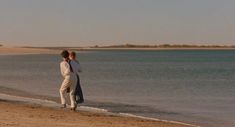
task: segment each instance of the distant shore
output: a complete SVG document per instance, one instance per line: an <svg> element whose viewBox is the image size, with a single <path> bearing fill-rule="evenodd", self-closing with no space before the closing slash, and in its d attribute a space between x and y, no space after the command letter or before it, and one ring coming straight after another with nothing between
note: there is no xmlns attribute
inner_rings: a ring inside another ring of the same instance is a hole
<svg viewBox="0 0 235 127"><path fill-rule="evenodd" d="M54 50L43 48L30 48L14 47L0 47L0 55L12 55L27 54L55 54L61 52L58 50Z"/></svg>
<svg viewBox="0 0 235 127"><path fill-rule="evenodd" d="M101 50L106 50L104 51L111 50L138 50L142 51L146 50L147 51L154 51L169 50L235 50L235 48L82 48L80 49L76 49L79 50L83 50L87 51L86 50L90 51Z"/></svg>
<svg viewBox="0 0 235 127"><path fill-rule="evenodd" d="M12 55L29 54L58 54L62 51L60 50L66 49L74 51L108 51L117 50L124 51L128 50L151 51L172 50L235 50L235 47L230 47L224 48L226 47L221 47L215 48L217 47L211 48L191 48L106 48L84 47L0 47L0 55Z"/></svg>

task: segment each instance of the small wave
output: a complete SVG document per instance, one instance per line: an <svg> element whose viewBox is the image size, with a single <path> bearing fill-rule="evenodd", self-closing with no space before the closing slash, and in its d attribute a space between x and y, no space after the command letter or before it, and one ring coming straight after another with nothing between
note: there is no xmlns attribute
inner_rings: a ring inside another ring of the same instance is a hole
<svg viewBox="0 0 235 127"><path fill-rule="evenodd" d="M201 127L201 126L190 124L177 121L165 120L155 118L140 116L127 113L118 113L122 116L124 116L138 118L148 120L156 121L160 122L164 122L168 123L177 124L189 126L194 127Z"/></svg>
<svg viewBox="0 0 235 127"><path fill-rule="evenodd" d="M91 111L97 111L104 112L108 112L108 110L106 109L98 108L85 106L79 106L79 109L83 109Z"/></svg>
<svg viewBox="0 0 235 127"><path fill-rule="evenodd" d="M11 95L0 93L0 98L3 99L13 101L29 102L30 102L38 104L59 104L57 102L45 99L38 99L27 97L23 97L19 96Z"/></svg>

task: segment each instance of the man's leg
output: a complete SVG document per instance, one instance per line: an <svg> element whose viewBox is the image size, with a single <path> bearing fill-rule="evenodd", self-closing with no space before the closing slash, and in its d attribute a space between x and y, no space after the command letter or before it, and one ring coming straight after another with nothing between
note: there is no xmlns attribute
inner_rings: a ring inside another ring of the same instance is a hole
<svg viewBox="0 0 235 127"><path fill-rule="evenodd" d="M66 91L69 86L69 80L68 79L64 79L63 83L62 83L59 93L60 91L61 103L63 105L67 104L66 103L65 95Z"/></svg>
<svg viewBox="0 0 235 127"><path fill-rule="evenodd" d="M74 89L70 89L70 98L71 104L71 108L75 108L76 105L75 102Z"/></svg>

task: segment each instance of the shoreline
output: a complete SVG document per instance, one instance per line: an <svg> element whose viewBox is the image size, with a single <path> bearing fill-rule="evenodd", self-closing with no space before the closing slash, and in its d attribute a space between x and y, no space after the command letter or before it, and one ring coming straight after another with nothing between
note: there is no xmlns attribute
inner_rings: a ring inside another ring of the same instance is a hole
<svg viewBox="0 0 235 127"><path fill-rule="evenodd" d="M136 121L137 119L137 123L139 120L143 126L153 127L157 126L172 127L201 127L199 126L185 123L176 121L164 120L146 117L138 116L130 114L120 113L114 113L99 109L100 108L95 108L83 106L79 107L77 112L74 113L78 115L79 118L81 114L81 112L90 117L95 119L98 114L101 117L106 117L111 115L110 119L111 120L106 122L111 123L116 121L111 117L116 117L120 119L127 119L123 122L127 123L122 127L128 127L133 125ZM21 112L18 108L24 109L25 110L29 110L28 106L29 107L31 107L39 109L38 114L29 114L32 115L37 115L35 117L41 113L39 112L45 112L45 108L46 110L46 114L50 115L49 114L57 112L60 113L62 112L66 114L70 114L72 112L66 110L66 111L59 109L60 105L56 102L48 100L40 99L36 98L22 97L17 95L1 94L2 92L0 94L0 108L1 115L7 116L10 114L6 114L3 110L7 110L8 112L6 113L11 113L11 110L4 106L5 105L13 106L16 110L13 111L16 112ZM110 126L111 127L118 127L122 125L123 124L117 124ZM139 124L136 124L136 125L132 127L139 127ZM39 123L35 123L39 125L37 126L43 126ZM42 118L38 118L35 120L39 120ZM72 122L76 122L76 120L74 121L70 121ZM105 126L109 126L107 125L102 125ZM99 121L95 121L93 122L97 122ZM90 124L89 126L86 127L90 127ZM21 118L16 118L19 119ZM1 119L0 122L1 124ZM135 121L134 123L132 122ZM21 124L23 123L18 123Z"/></svg>

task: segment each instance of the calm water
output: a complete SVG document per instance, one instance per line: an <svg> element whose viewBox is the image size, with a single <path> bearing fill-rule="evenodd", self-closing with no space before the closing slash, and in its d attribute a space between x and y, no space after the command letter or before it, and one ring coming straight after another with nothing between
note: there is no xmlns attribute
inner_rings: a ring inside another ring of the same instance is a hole
<svg viewBox="0 0 235 127"><path fill-rule="evenodd" d="M97 102L97 105L93 103L92 105L97 107L106 108L112 111L136 114L139 115L180 121L185 122L213 127L235 127L235 51L89 51L79 52L78 57L83 69L81 76L83 88L86 100ZM0 86L4 86L29 92L41 95L53 96L58 97L58 91L62 79L60 75L59 66L61 59L59 55L20 55L16 56L0 56Z"/></svg>

